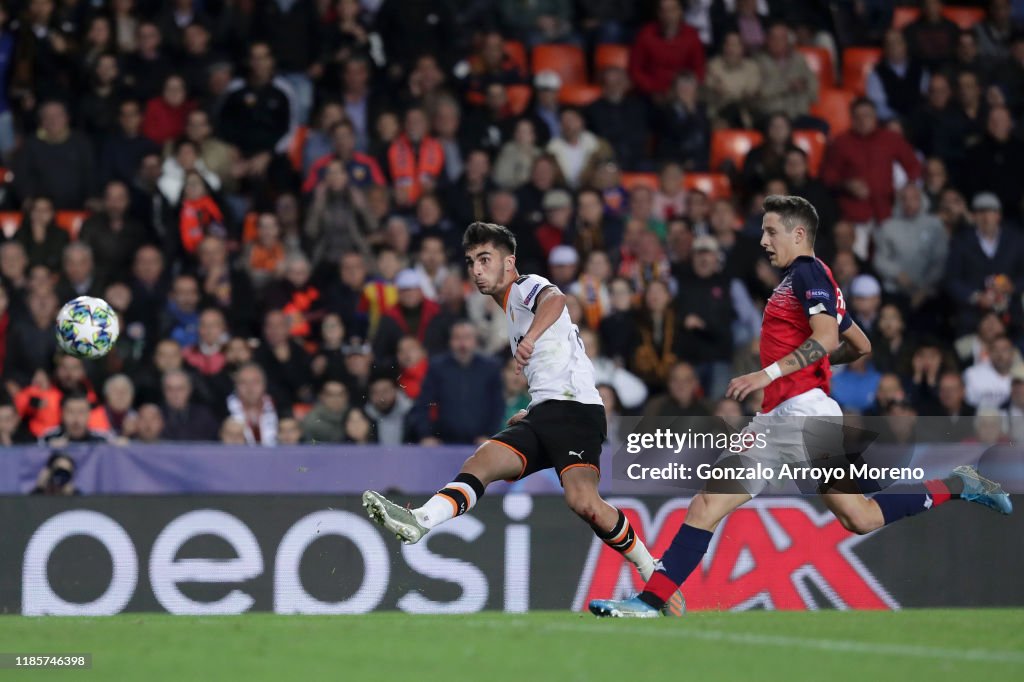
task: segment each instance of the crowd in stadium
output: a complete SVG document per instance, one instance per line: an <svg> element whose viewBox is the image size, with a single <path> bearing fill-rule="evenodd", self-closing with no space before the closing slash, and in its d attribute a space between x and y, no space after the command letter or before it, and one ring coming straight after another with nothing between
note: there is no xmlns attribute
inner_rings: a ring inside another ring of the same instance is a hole
<svg viewBox="0 0 1024 682"><path fill-rule="evenodd" d="M546 276L568 294L568 308L594 361L612 428L618 415L739 415L757 411L760 393L741 404L722 398L730 377L756 368L761 307L780 279L759 246L763 197L792 193L810 199L820 214L816 249L841 286L851 315L872 338L874 353L834 374L833 395L850 414L942 417L952 440L1024 440L1024 231L1024 2L1005 0L955 8L934 0L903 8L882 1L616 0L12 0L0 3L0 151L3 161L0 261L0 443L201 440L268 445L298 443L474 443L489 436L529 399L511 360L503 310L465 281L461 233L474 220L508 225L518 237L518 268ZM78 295L102 296L120 314L122 334L112 354L87 362L58 354L52 325L60 304Z"/></svg>

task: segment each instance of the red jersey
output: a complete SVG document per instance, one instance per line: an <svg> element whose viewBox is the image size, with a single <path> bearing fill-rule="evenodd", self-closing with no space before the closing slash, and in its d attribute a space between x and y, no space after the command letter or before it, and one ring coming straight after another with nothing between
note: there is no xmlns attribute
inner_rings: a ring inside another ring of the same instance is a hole
<svg viewBox="0 0 1024 682"><path fill-rule="evenodd" d="M847 315L844 298L827 265L814 256L800 256L785 270L783 279L770 296L764 311L760 344L760 359L762 368L780 360L803 344L813 334L808 320L814 314L827 314L836 317L841 333L850 327L851 321ZM772 382L764 391L762 411L767 412L786 400L816 388L828 393L831 374L829 361L827 356L816 363Z"/></svg>

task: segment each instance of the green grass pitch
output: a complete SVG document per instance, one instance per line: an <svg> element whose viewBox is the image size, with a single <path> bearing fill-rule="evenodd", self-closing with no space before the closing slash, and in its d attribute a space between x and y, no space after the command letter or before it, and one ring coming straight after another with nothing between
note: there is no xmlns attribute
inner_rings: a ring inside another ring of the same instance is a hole
<svg viewBox="0 0 1024 682"><path fill-rule="evenodd" d="M415 616L399 613L379 613L362 616L284 616L258 613L231 617L184 617L132 613L108 618L52 618L0 617L0 651L7 653L93 653L92 670L0 671L0 679L125 680L288 680L468 680L532 682L546 681L637 680L880 681L1024 679L1024 609L996 610L910 610L898 612L694 612L684 618L640 621L599 620L585 614L546 612L515 615L492 612L471 615Z"/></svg>

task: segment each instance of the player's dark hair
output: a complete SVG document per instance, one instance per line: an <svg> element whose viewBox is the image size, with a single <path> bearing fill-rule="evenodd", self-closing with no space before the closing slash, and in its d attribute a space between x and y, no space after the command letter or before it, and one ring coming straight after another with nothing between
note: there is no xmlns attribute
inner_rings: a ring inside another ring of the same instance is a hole
<svg viewBox="0 0 1024 682"><path fill-rule="evenodd" d="M492 223L478 222L470 223L465 232L462 245L464 250L487 244L491 244L513 255L515 254L517 245L515 235L506 227Z"/></svg>
<svg viewBox="0 0 1024 682"><path fill-rule="evenodd" d="M792 195L769 195L764 200L762 206L765 213L775 213L779 215L781 221L788 231L792 231L797 225L804 226L812 247L815 241L819 220L817 212L813 205L804 198Z"/></svg>

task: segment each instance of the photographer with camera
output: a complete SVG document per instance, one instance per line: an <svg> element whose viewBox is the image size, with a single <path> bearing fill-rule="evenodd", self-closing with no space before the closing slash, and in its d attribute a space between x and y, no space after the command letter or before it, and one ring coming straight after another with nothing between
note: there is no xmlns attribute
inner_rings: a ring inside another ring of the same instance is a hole
<svg viewBox="0 0 1024 682"><path fill-rule="evenodd" d="M73 459L66 453L59 451L54 451L49 458L45 467L40 471L35 488L31 491L31 495L66 496L80 495L81 493L75 486L73 479L75 464Z"/></svg>

